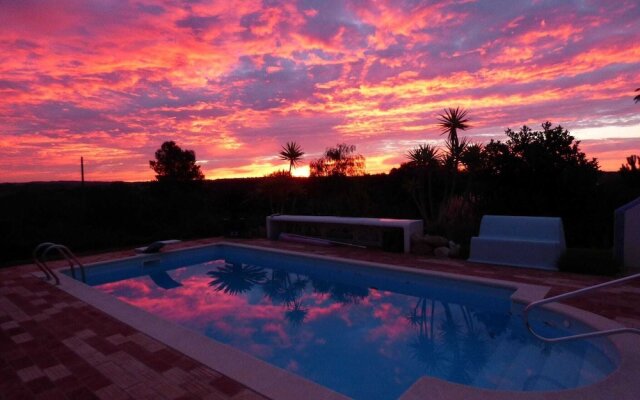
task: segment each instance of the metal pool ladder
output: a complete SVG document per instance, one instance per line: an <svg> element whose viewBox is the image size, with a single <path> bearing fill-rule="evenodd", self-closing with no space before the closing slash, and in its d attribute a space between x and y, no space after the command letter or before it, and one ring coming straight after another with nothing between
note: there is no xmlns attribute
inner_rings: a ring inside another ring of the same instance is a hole
<svg viewBox="0 0 640 400"><path fill-rule="evenodd" d="M56 273L47 265L46 258L53 249L67 261L73 278L76 279L75 265L80 271L80 273L82 282L86 282L86 279L84 266L71 251L69 248L63 245L50 242L45 242L37 245L32 254L34 262L45 275L47 281L53 279L56 285L60 285L60 281Z"/></svg>
<svg viewBox="0 0 640 400"><path fill-rule="evenodd" d="M528 304L523 311L523 319L529 331L537 338L546 342L558 342L596 337L624 333L629 333L640 334L640 329L627 327L621 328L597 331L553 338L543 336L535 332L529 322L528 315L532 309L541 305L570 298L597 290L602 288L620 284L635 279L640 278L640 273L626 277L580 289L537 301Z"/></svg>

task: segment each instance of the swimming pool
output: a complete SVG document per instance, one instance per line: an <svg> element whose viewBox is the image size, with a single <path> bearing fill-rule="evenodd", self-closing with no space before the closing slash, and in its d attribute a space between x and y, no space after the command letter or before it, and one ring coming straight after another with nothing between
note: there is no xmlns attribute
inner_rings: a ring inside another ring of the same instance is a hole
<svg viewBox="0 0 640 400"><path fill-rule="evenodd" d="M562 390L588 385L603 379L617 367L617 355L608 340L574 342L566 344L543 345L526 331L510 300L516 288L503 285L488 285L442 277L378 268L374 266L239 246L218 245L99 264L87 270L88 284L127 303L202 334L353 398L389 399L398 397L423 375L458 383L495 390L537 391ZM542 311L532 316L536 329L549 336L586 330L584 324L561 315Z"/></svg>

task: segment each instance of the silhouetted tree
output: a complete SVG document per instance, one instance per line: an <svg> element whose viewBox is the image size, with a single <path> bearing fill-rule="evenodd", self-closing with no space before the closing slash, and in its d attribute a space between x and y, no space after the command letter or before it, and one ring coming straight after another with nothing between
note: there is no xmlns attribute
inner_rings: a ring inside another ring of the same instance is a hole
<svg viewBox="0 0 640 400"><path fill-rule="evenodd" d="M487 169L487 158L482 144L473 143L466 145L460 156L460 161L465 168L467 177L466 191L465 194L468 195L473 192L477 177L485 170Z"/></svg>
<svg viewBox="0 0 640 400"><path fill-rule="evenodd" d="M365 171L365 158L359 154L355 154L356 145L348 145L343 143L326 149L324 155L320 158L310 163L310 176L357 176L364 175Z"/></svg>
<svg viewBox="0 0 640 400"><path fill-rule="evenodd" d="M258 186L259 192L268 197L271 213L278 213L283 214L287 212L294 214L298 198L305 194L304 188L300 180L304 178L293 178L290 173L284 170L280 170L265 176Z"/></svg>
<svg viewBox="0 0 640 400"><path fill-rule="evenodd" d="M463 131L469 128L469 118L467 118L467 111L458 107L445 109L443 114L438 114L438 124L441 129L441 134L447 134L447 147L449 151L448 157L451 157L452 166L456 171L458 165L460 156L464 147L461 146L467 142L460 143L458 136L458 130Z"/></svg>
<svg viewBox="0 0 640 400"><path fill-rule="evenodd" d="M443 114L438 114L438 124L441 129L441 134L446 134L447 138L445 143L446 151L444 162L450 172L450 176L448 197L452 197L455 194L456 182L458 175L458 167L461 155L468 143L464 138L461 142L458 137L458 130L463 131L469 128L469 118L467 118L467 111L457 107L445 109Z"/></svg>
<svg viewBox="0 0 640 400"><path fill-rule="evenodd" d="M422 217L425 222L434 217L435 211L433 196L433 187L432 183L434 171L438 169L441 163L438 149L434 146L422 144L408 151L407 156L409 160L409 165L415 169L417 173L409 184L409 188L413 199ZM425 202L425 190L424 185L425 175L427 182L427 199Z"/></svg>
<svg viewBox="0 0 640 400"><path fill-rule="evenodd" d="M625 185L627 190L630 194L630 196L634 196L640 193L640 156L636 155L631 155L626 158L626 164L622 164L619 170L619 173Z"/></svg>
<svg viewBox="0 0 640 400"><path fill-rule="evenodd" d="M295 142L287 142L286 145L282 146L282 151L279 152L279 159L289 162L289 174L291 174L292 168L297 166L302 157L305 153L301 149L300 145Z"/></svg>
<svg viewBox="0 0 640 400"><path fill-rule="evenodd" d="M626 158L626 164L622 164L620 170L618 170L622 173L626 172L629 173L635 173L640 170L640 156L636 155L631 155L627 157Z"/></svg>
<svg viewBox="0 0 640 400"><path fill-rule="evenodd" d="M200 165L196 165L196 158L194 150L183 150L173 141L167 141L162 144L160 148L155 153L156 160L150 160L149 165L155 171L157 180L161 182L182 182L198 180L203 180L204 176L200 169Z"/></svg>
<svg viewBox="0 0 640 400"><path fill-rule="evenodd" d="M634 100L636 103L640 102L640 93L638 96L637 94L634 98ZM638 88L635 90L636 92L640 91L640 88Z"/></svg>
<svg viewBox="0 0 640 400"><path fill-rule="evenodd" d="M588 159L579 147L579 143L569 132L560 125L553 127L550 122L544 122L541 130L535 131L525 125L518 131L507 129L505 133L509 139L505 142L492 140L485 146L483 152L487 162L481 166L483 170L477 172L482 182L478 189L484 200L485 212L495 212L510 214L543 215L562 215L566 227L583 225L584 215L588 215L593 211L581 208L586 206L586 199L594 196L598 175L598 163L596 159ZM575 234L579 236L581 232L576 228Z"/></svg>

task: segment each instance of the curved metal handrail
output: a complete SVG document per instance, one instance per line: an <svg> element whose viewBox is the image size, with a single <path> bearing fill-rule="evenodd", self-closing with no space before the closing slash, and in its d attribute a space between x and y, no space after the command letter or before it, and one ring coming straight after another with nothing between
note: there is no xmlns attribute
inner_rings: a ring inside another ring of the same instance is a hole
<svg viewBox="0 0 640 400"><path fill-rule="evenodd" d="M74 279L76 279L75 265L77 265L81 273L81 280L86 283L86 279L84 266L71 251L69 248L63 245L50 242L42 242L33 250L32 254L34 262L45 275L46 280L49 281L52 277L55 281L56 285L60 285L60 281L56 273L47 265L46 260L47 255L53 250L56 250L60 256L66 260L70 268L71 274Z"/></svg>
<svg viewBox="0 0 640 400"><path fill-rule="evenodd" d="M67 260L68 264L70 268L71 274L74 279L76 278L74 263L79 267L81 274L82 281L86 283L86 278L85 273L84 266L66 246L58 244L53 244L48 247L44 251L42 255L43 258L47 256L51 250L57 250L60 255Z"/></svg>
<svg viewBox="0 0 640 400"><path fill-rule="evenodd" d="M42 249L46 247L47 249L51 246L54 246L55 244L51 242L42 242L33 250L32 254L34 262L38 267L45 275L45 279L48 281L53 278L55 280L55 284L59 286L60 282L58 276L43 262L39 258L39 253Z"/></svg>
<svg viewBox="0 0 640 400"><path fill-rule="evenodd" d="M67 259L71 259L72 261L76 263L80 270L81 274L82 282L86 282L86 278L84 265L81 263L75 255L68 247L61 245L61 250L62 250L66 253L67 257Z"/></svg>
<svg viewBox="0 0 640 400"><path fill-rule="evenodd" d="M599 289L623 283L631 280L640 278L640 274L635 274L630 276L573 291L537 301L531 303L526 306L523 311L523 319L526 326L533 335L539 339L548 342L557 342L580 339L624 333L629 333L640 334L640 329L627 327L614 329L604 330L554 338L545 337L535 332L529 322L528 316L530 311L534 308L545 304L574 297L589 292Z"/></svg>

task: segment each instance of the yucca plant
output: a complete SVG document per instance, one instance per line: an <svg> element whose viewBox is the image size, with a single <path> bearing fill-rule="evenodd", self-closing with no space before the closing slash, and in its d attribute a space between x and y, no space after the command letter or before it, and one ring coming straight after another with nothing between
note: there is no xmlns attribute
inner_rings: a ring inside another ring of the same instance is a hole
<svg viewBox="0 0 640 400"><path fill-rule="evenodd" d="M458 137L458 131L464 131L471 126L467 123L470 121L467 115L467 111L458 107L445 109L443 114L439 115L438 124L441 129L441 134L447 134L446 146L447 150L447 163L450 169L451 177L449 196L454 196L456 182L460 157L467 143L464 139L461 143Z"/></svg>
<svg viewBox="0 0 640 400"><path fill-rule="evenodd" d="M279 152L279 159L289 162L289 174L291 174L292 168L297 166L300 161L305 153L302 150L299 144L294 141L292 142L287 142L286 145L282 146L282 151Z"/></svg>

